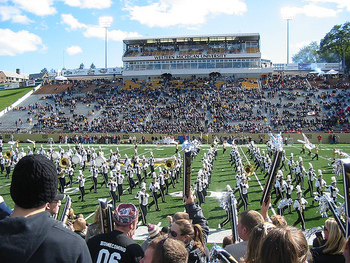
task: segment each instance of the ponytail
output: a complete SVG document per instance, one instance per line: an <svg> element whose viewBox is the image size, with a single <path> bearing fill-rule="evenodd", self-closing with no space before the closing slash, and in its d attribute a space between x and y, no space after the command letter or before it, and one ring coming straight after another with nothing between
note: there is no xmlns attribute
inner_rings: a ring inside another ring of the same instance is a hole
<svg viewBox="0 0 350 263"><path fill-rule="evenodd" d="M205 251L203 241L203 234L201 226L199 224L195 224L193 225L194 231L194 235L192 239L194 240L194 244L201 249L204 254Z"/></svg>

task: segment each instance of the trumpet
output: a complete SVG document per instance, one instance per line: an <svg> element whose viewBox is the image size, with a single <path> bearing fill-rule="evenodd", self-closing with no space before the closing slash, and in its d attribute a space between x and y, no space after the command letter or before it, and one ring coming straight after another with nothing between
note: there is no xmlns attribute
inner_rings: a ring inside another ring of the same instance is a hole
<svg viewBox="0 0 350 263"><path fill-rule="evenodd" d="M250 176L252 172L254 172L255 169L253 165L249 164L247 164L244 166L244 170L247 174L247 176Z"/></svg>
<svg viewBox="0 0 350 263"><path fill-rule="evenodd" d="M5 155L9 160L12 156L12 152L10 150L6 150L8 151L5 151Z"/></svg>
<svg viewBox="0 0 350 263"><path fill-rule="evenodd" d="M60 167L65 168L68 166L69 162L68 158L61 158L59 164Z"/></svg>
<svg viewBox="0 0 350 263"><path fill-rule="evenodd" d="M165 169L167 170L171 170L174 166L174 161L170 159L166 161L165 164Z"/></svg>

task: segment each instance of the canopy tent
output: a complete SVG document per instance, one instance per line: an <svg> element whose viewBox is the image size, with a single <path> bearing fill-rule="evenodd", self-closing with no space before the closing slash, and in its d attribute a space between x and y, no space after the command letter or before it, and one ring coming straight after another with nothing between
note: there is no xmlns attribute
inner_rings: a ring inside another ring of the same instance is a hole
<svg viewBox="0 0 350 263"><path fill-rule="evenodd" d="M55 76L55 80L64 81L65 80L69 80L67 78L61 75L56 77Z"/></svg>
<svg viewBox="0 0 350 263"><path fill-rule="evenodd" d="M339 72L333 69L329 70L326 74L333 75L340 73Z"/></svg>
<svg viewBox="0 0 350 263"><path fill-rule="evenodd" d="M315 70L308 73L311 74L317 74L321 75L325 74L325 72L321 70Z"/></svg>

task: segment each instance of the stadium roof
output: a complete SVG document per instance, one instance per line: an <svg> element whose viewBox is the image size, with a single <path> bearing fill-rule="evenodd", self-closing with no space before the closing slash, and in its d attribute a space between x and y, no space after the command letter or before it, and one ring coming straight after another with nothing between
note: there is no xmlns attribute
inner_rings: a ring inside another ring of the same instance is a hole
<svg viewBox="0 0 350 263"><path fill-rule="evenodd" d="M7 71L3 71L1 70L0 72L3 72L4 73L6 77L19 78L29 78L29 74L25 73L21 73L19 74L15 72Z"/></svg>
<svg viewBox="0 0 350 263"><path fill-rule="evenodd" d="M259 33L240 33L238 34L223 34L201 35L194 35L174 36L142 37L130 37L123 40L124 43L132 45L133 44L137 44L145 42L149 43L162 42L160 43L173 42L176 38L177 42L187 42L192 41L190 42L209 41L219 41L230 40L241 39L243 38L247 40L253 40L257 41L261 38Z"/></svg>

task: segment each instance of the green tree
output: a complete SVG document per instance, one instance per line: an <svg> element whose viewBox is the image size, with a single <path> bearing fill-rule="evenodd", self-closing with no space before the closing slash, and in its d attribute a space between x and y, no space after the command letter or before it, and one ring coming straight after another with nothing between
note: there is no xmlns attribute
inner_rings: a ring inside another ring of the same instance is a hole
<svg viewBox="0 0 350 263"><path fill-rule="evenodd" d="M79 67L79 69L84 69L84 67L85 67L83 63L81 63Z"/></svg>
<svg viewBox="0 0 350 263"><path fill-rule="evenodd" d="M341 25L336 25L332 28L330 32L327 33L320 43L320 52L325 53L330 52L336 54L339 62L341 61L344 69L346 65L348 68L350 65L350 22L346 22L345 24Z"/></svg>
<svg viewBox="0 0 350 263"><path fill-rule="evenodd" d="M90 66L90 69L96 69L96 67L93 62Z"/></svg>
<svg viewBox="0 0 350 263"><path fill-rule="evenodd" d="M310 45L305 46L299 50L300 51L292 56L292 61L295 63L314 63L321 62L321 59L319 55L319 46L317 42L315 41L314 41L309 44Z"/></svg>
<svg viewBox="0 0 350 263"><path fill-rule="evenodd" d="M47 68L43 68L40 73L45 74L49 73L48 72Z"/></svg>

